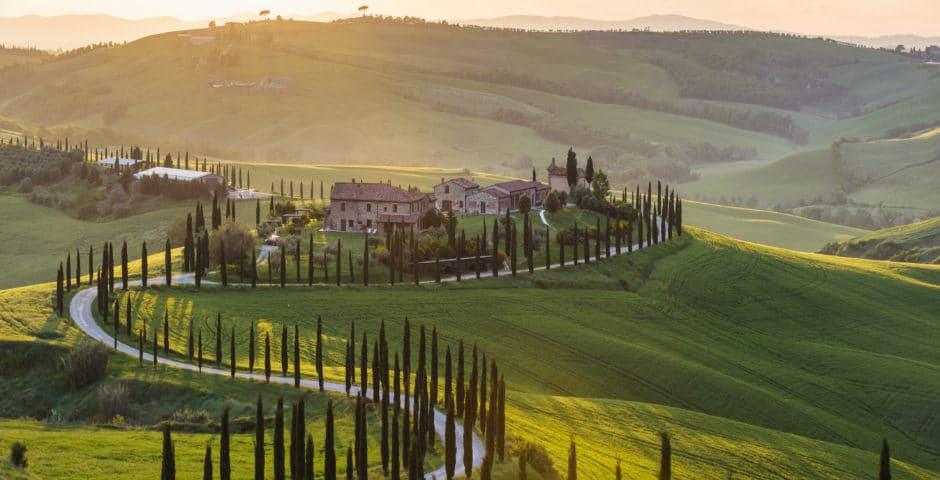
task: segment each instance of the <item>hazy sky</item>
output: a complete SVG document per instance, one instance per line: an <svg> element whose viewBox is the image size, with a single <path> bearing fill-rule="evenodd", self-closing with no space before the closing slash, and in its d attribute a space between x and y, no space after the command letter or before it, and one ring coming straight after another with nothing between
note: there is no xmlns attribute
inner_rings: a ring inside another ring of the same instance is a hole
<svg viewBox="0 0 940 480"><path fill-rule="evenodd" d="M137 18L166 15L192 20L226 16L234 14L269 9L275 14L310 14L328 11L350 13L363 3L368 4L372 12L393 15L412 15L438 19L483 18L515 14L533 14L549 16L573 16L610 20L617 20L652 14L680 14L761 29L837 35L883 35L897 33L909 33L931 36L940 36L940 0L617 0L473 0L469 1L439 0L188 0L0 0L0 16L14 16L30 14L49 15L84 13L105 13L128 18Z"/></svg>

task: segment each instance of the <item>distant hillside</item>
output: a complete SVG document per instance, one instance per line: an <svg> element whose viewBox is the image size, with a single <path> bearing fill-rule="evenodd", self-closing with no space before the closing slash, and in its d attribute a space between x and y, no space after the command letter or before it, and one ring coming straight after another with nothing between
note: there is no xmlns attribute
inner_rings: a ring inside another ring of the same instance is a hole
<svg viewBox="0 0 940 480"><path fill-rule="evenodd" d="M715 30L750 30L749 28L708 20L699 19L680 15L652 15L626 20L601 20L571 17L549 17L530 15L517 15L486 19L472 19L459 21L459 23L479 26L535 30L641 30L648 29L652 31Z"/></svg>
<svg viewBox="0 0 940 480"><path fill-rule="evenodd" d="M940 89L920 64L886 52L842 46L833 42L754 32L708 34L637 32L526 33L367 17L332 23L274 21L161 34L127 44L49 60L37 67L14 66L0 70L0 114L36 127L79 127L118 144L128 137L149 139L151 145L177 144L202 153L244 161L463 167L525 177L574 146L584 161L588 155L620 185L651 177L676 182L693 181L695 165L784 157L807 145L821 147L857 123L877 116L887 123L878 132L897 126L898 114L880 116L895 100L911 102L905 118L913 123L938 115L923 98Z"/></svg>
<svg viewBox="0 0 940 480"><path fill-rule="evenodd" d="M940 257L940 216L918 223L877 231L840 243L832 243L824 247L821 252L826 254L850 257L920 263L939 263Z"/></svg>
<svg viewBox="0 0 940 480"><path fill-rule="evenodd" d="M940 36L935 36L927 37L915 35L889 35L885 36L872 37L858 36L837 36L831 37L837 40L849 43L874 47L894 49L899 45L902 45L909 49L913 47L921 50L929 46L940 45Z"/></svg>
<svg viewBox="0 0 940 480"><path fill-rule="evenodd" d="M15 17L0 17L0 44L33 47L45 50L68 50L91 44L112 42L117 43L132 41L151 35L174 31L204 28L213 20L220 25L230 21L257 20L257 14L242 14L230 17L192 21L186 21L171 17L155 17L136 20L125 19L103 14L96 15L68 15L47 17L35 15ZM328 21L346 17L342 14L330 13L315 15L293 17L299 20L318 21Z"/></svg>

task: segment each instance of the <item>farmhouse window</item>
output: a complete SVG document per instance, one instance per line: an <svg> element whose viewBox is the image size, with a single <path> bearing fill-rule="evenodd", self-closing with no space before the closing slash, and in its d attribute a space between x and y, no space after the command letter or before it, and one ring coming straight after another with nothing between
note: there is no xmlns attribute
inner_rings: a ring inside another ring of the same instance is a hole
<svg viewBox="0 0 940 480"><path fill-rule="evenodd" d="M366 210L367 212L371 212L372 211L372 207L370 203L367 203L366 206Z"/></svg>
<svg viewBox="0 0 940 480"><path fill-rule="evenodd" d="M346 209L346 205L345 202L341 202L340 206L340 210L343 211L347 210Z"/></svg>
<svg viewBox="0 0 940 480"><path fill-rule="evenodd" d="M393 203L392 208L393 213L397 213L398 211L398 205Z"/></svg>

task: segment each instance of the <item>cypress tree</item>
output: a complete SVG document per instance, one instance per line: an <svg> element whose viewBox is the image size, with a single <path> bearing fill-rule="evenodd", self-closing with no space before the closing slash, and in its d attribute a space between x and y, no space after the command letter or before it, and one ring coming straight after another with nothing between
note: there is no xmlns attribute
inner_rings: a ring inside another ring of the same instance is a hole
<svg viewBox="0 0 940 480"><path fill-rule="evenodd" d="M475 401L472 392L468 390L464 399L463 436L463 461L466 477L469 480L472 476L473 462L472 427L474 420L472 416L472 405Z"/></svg>
<svg viewBox="0 0 940 480"><path fill-rule="evenodd" d="M285 472L284 427L284 420L283 397L279 397L275 412L275 421L273 447L273 467L275 480L285 480Z"/></svg>
<svg viewBox="0 0 940 480"><path fill-rule="evenodd" d="M253 247L252 250L251 273L251 288L256 288L257 278L257 263L256 252Z"/></svg>
<svg viewBox="0 0 940 480"><path fill-rule="evenodd" d="M393 414L392 429L391 433L392 437L391 466L391 480L400 480L400 465L399 458L400 442L399 427L398 410L396 409ZM396 364L397 362L397 354L396 356ZM397 384L397 377L396 379L396 386Z"/></svg>
<svg viewBox="0 0 940 480"><path fill-rule="evenodd" d="M205 452L203 470L203 480L212 480L213 476L212 453L211 448L211 444L207 443Z"/></svg>
<svg viewBox="0 0 940 480"><path fill-rule="evenodd" d="M664 432L660 434L661 442L661 462L658 480L671 480L671 447L669 433Z"/></svg>
<svg viewBox="0 0 940 480"><path fill-rule="evenodd" d="M63 280L64 274L61 262L57 271L56 290L55 308L60 316L63 314L64 304L64 289ZM116 337L118 326L118 312L115 312L115 343L116 341Z"/></svg>
<svg viewBox="0 0 940 480"><path fill-rule="evenodd" d="M81 256L78 248L76 248L76 262L75 273L76 287L79 287L81 284Z"/></svg>
<svg viewBox="0 0 940 480"><path fill-rule="evenodd" d="M363 332L362 337L360 364L360 391L363 396L367 395L368 389L368 345L366 332Z"/></svg>
<svg viewBox="0 0 940 480"><path fill-rule="evenodd" d="M511 271L512 276L517 276L517 264L518 260L517 243L516 237L517 235L515 223L513 222L507 230L507 236L510 240L508 246L510 251ZM507 217L508 219L508 212Z"/></svg>
<svg viewBox="0 0 940 480"><path fill-rule="evenodd" d="M286 249L283 244L280 249L280 257L281 255L280 262L279 270L280 276L280 284L281 288L284 288L286 284Z"/></svg>
<svg viewBox="0 0 940 480"><path fill-rule="evenodd" d="M219 462L220 474L220 480L231 480L230 445L229 406L223 408L220 424L221 429L220 440L220 458Z"/></svg>
<svg viewBox="0 0 940 480"><path fill-rule="evenodd" d="M129 337L132 333L132 304L130 294L129 292L125 301L125 319L126 333Z"/></svg>
<svg viewBox="0 0 940 480"><path fill-rule="evenodd" d="M583 247L584 259L584 263L587 264L590 262L590 245L589 232L588 227L585 227L584 232L584 243Z"/></svg>
<svg viewBox="0 0 940 480"><path fill-rule="evenodd" d="M480 267L481 267L480 263L482 250L482 246L481 239L480 235L476 235L476 246L474 268L475 276L478 280L481 275ZM484 226L485 228L485 221Z"/></svg>
<svg viewBox="0 0 940 480"><path fill-rule="evenodd" d="M316 352L315 351L316 363L316 372L317 372L319 391L324 392L324 378L323 355L324 345L323 347L322 324L322 319L318 314L317 325Z"/></svg>
<svg viewBox="0 0 940 480"><path fill-rule="evenodd" d="M216 366L217 368L221 366L222 352L222 339L221 320L221 316L220 312L217 312L217 318L215 336L215 350Z"/></svg>
<svg viewBox="0 0 940 480"><path fill-rule="evenodd" d="M463 416L463 406L464 404L463 399L465 394L464 391L464 375L465 367L464 344L463 339L460 338L458 350L457 367L455 391L455 399L457 416Z"/></svg>
<svg viewBox="0 0 940 480"><path fill-rule="evenodd" d="M220 269L222 285L224 287L228 287L227 270L228 270L227 265L226 257L225 253L224 240L220 238Z"/></svg>
<svg viewBox="0 0 940 480"><path fill-rule="evenodd" d="M298 238L296 246L294 258L295 262L295 270L296 282L299 284L301 280L300 262L301 252L301 243Z"/></svg>
<svg viewBox="0 0 940 480"><path fill-rule="evenodd" d="M143 330L139 330L138 341L138 350L139 362L139 366L142 366L143 362L143 355L144 337Z"/></svg>
<svg viewBox="0 0 940 480"><path fill-rule="evenodd" d="M255 358L255 325L253 320L250 325L249 338L249 351L248 355L249 369L249 373L253 375L253 370Z"/></svg>
<svg viewBox="0 0 940 480"><path fill-rule="evenodd" d="M94 281L94 270L93 251L93 247L89 246L88 260L89 274L88 284L91 285Z"/></svg>
<svg viewBox="0 0 940 480"><path fill-rule="evenodd" d="M890 463L891 463L889 446L886 438L883 438L880 457L880 461L879 480L891 480Z"/></svg>
<svg viewBox="0 0 940 480"><path fill-rule="evenodd" d="M286 325L282 324L281 341L281 350L280 348L281 358L282 376L287 377L288 370L289 366L289 356L288 335Z"/></svg>
<svg viewBox="0 0 940 480"><path fill-rule="evenodd" d="M254 480L264 480L264 465L265 449L264 444L265 440L264 427L264 420L262 396L259 393L257 399L255 425L254 460Z"/></svg>
<svg viewBox="0 0 940 480"><path fill-rule="evenodd" d="M306 447L305 458L304 475L303 480L314 480L314 445L312 435L308 433L306 440Z"/></svg>
<svg viewBox="0 0 940 480"><path fill-rule="evenodd" d="M153 364L155 369L158 363L158 355L157 330L158 329L154 328L153 343Z"/></svg>
<svg viewBox="0 0 940 480"><path fill-rule="evenodd" d="M236 357L235 334L235 330L233 326L232 328L230 338L230 376L234 379L236 375Z"/></svg>
<svg viewBox="0 0 940 480"><path fill-rule="evenodd" d="M67 291L71 291L71 256L70 251L67 255L65 270L65 274L66 288Z"/></svg>
<svg viewBox="0 0 940 480"><path fill-rule="evenodd" d="M505 411L505 381L504 376L500 378L498 386L496 424L496 432L495 432L497 452L500 462L504 461L505 455L505 424L506 418Z"/></svg>
<svg viewBox="0 0 940 480"><path fill-rule="evenodd" d="M393 374L394 376L394 405L393 405L395 412L399 409L401 405L401 400L400 396L401 392L400 383L401 383L399 363L399 355L396 351L395 357L394 370Z"/></svg>
<svg viewBox="0 0 940 480"><path fill-rule="evenodd" d="M568 469L567 480L577 480L577 456L576 445L574 441L572 440L570 445L568 463Z"/></svg>
<svg viewBox="0 0 940 480"><path fill-rule="evenodd" d="M141 284L143 288L147 288L148 274L148 258L146 242L145 240L142 244L141 257Z"/></svg>
<svg viewBox="0 0 940 480"><path fill-rule="evenodd" d="M615 480L622 480L622 476L621 461L618 459L615 469Z"/></svg>
<svg viewBox="0 0 940 480"><path fill-rule="evenodd" d="M577 224L575 223L573 227L573 240L572 244L573 250L573 264L578 266L579 262L579 258L578 249L580 240L580 236Z"/></svg>
<svg viewBox="0 0 940 480"><path fill-rule="evenodd" d="M308 282L308 286L312 286L314 278L314 255L313 236L312 232L309 236L308 254L307 271Z"/></svg>
<svg viewBox="0 0 940 480"><path fill-rule="evenodd" d="M203 351L202 332L200 327L198 334L198 346L197 350L198 364L198 368L200 372L202 371L203 361Z"/></svg>
<svg viewBox="0 0 940 480"><path fill-rule="evenodd" d="M122 245L121 255L122 275L122 286L125 291L128 290L128 262L127 243L125 239Z"/></svg>
<svg viewBox="0 0 940 480"><path fill-rule="evenodd" d="M481 432L486 433L487 427L487 385L487 365L486 354L484 353L482 357L482 367L480 376L479 391L479 400L477 410L475 415L479 420L479 425Z"/></svg>
<svg viewBox="0 0 940 480"><path fill-rule="evenodd" d="M171 436L170 426L168 423L164 423L163 428L163 442L162 465L161 480L176 480L176 475L175 460L174 447Z"/></svg>
<svg viewBox="0 0 940 480"><path fill-rule="evenodd" d="M271 356L270 333L265 331L265 350L264 367L265 381L269 383L272 369L271 366Z"/></svg>
<svg viewBox="0 0 940 480"><path fill-rule="evenodd" d="M354 475L355 469L354 461L353 456L353 452L351 448L347 448L346 474L346 480L355 480L358 475ZM356 429L356 433L358 436L358 429ZM356 443L358 446L358 439ZM358 409L357 412L358 415Z"/></svg>
<svg viewBox="0 0 940 480"><path fill-rule="evenodd" d="M355 279L353 259L353 254L352 249L347 250L348 254L348 266L350 278L349 281L350 285L355 283Z"/></svg>
<svg viewBox="0 0 940 480"><path fill-rule="evenodd" d="M295 388L300 388L301 366L300 351L299 330L299 326L295 321L294 349L294 384ZM298 441L303 441L302 436Z"/></svg>
<svg viewBox="0 0 940 480"><path fill-rule="evenodd" d="M449 398L445 401L447 405L447 411L445 431L445 467L447 480L452 480L455 472L456 458L456 441L454 408L452 399Z"/></svg>
<svg viewBox="0 0 940 480"><path fill-rule="evenodd" d="M168 311L169 310L165 309L165 313L163 325L163 344L164 354L167 355L169 354L169 330L168 315Z"/></svg>
<svg viewBox="0 0 940 480"><path fill-rule="evenodd" d="M324 454L324 480L336 480L336 462L334 436L334 417L332 400L328 401L325 431Z"/></svg>
<svg viewBox="0 0 940 480"><path fill-rule="evenodd" d="M341 240L337 239L336 263L336 285L339 286L341 285L341 266L342 262L341 247Z"/></svg>
<svg viewBox="0 0 940 480"><path fill-rule="evenodd" d="M445 368L444 391L444 405L451 405L453 398L453 381L452 358L449 345L446 346L445 359Z"/></svg>
<svg viewBox="0 0 940 480"><path fill-rule="evenodd" d="M522 450L519 456L518 467L519 475L519 480L527 480L527 467L526 454L525 450ZM616 480L620 480L619 476Z"/></svg>
<svg viewBox="0 0 940 480"><path fill-rule="evenodd" d="M165 246L165 283L167 287L171 286L172 278L172 263L170 242L167 238Z"/></svg>
<svg viewBox="0 0 940 480"><path fill-rule="evenodd" d="M195 344L194 329L193 320L191 319L189 323L187 345L187 358L190 363L193 361L195 353Z"/></svg>
<svg viewBox="0 0 940 480"><path fill-rule="evenodd" d="M260 197L256 202L256 210L255 212L256 226L259 226L261 222L260 223L261 218L260 203Z"/></svg>
<svg viewBox="0 0 940 480"><path fill-rule="evenodd" d="M493 225L492 240L493 247L492 258L492 277L498 277L499 269L499 251L498 247L499 243L499 227L498 220L494 219Z"/></svg>

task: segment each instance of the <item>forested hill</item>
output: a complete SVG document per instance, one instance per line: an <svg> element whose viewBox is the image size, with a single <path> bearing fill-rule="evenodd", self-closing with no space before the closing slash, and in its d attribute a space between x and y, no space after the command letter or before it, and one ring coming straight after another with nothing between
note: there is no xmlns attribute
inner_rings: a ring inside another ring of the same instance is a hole
<svg viewBox="0 0 940 480"><path fill-rule="evenodd" d="M94 48L31 65L16 64L0 69L0 115L32 125L80 127L112 142L129 137L190 145L192 149L240 159L292 162L460 166L520 175L575 146L608 170L633 178L644 175L678 182L693 179L696 163L781 158L806 145L827 145L843 126L864 135L880 135L897 124L886 124L880 116L887 106L917 101L935 90L935 72L916 59L884 51L850 47L829 41L752 32L672 33L632 32L535 33L426 23L412 18L394 20L368 17L330 23L273 21L157 35L121 46Z"/></svg>

